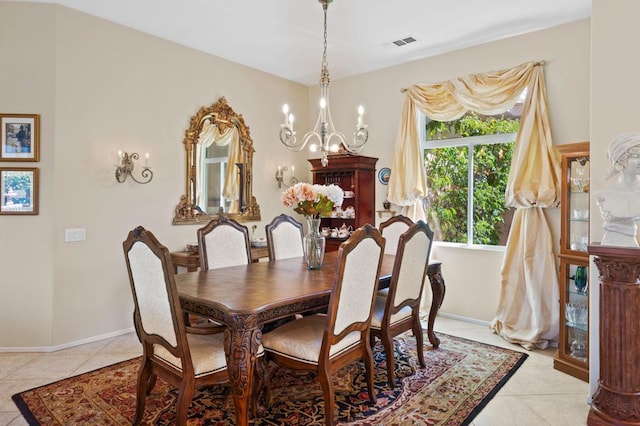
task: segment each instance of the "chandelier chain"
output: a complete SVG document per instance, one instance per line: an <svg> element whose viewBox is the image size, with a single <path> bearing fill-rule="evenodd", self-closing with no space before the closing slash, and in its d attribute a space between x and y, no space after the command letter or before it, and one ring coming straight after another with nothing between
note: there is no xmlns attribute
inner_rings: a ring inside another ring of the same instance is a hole
<svg viewBox="0 0 640 426"><path fill-rule="evenodd" d="M324 19L324 31L323 35L324 39L323 51L323 55L321 67L321 72L320 85L329 85L330 81L328 66L327 55L327 18L328 2L324 1L323 3Z"/></svg>
<svg viewBox="0 0 640 426"><path fill-rule="evenodd" d="M297 139L293 124L294 120L293 114L290 114L288 105L283 105L284 121L280 126L280 141L289 149L293 151L301 151L308 143L311 151L321 151L321 164L326 167L329 160L329 152L340 152L342 147L351 153L359 153L368 139L367 125L363 123L362 118L364 110L362 106L358 106L358 120L351 141L343 133L336 130L331 117L329 102L329 89L330 81L327 56L328 44L327 15L328 5L334 0L317 0L323 5L324 19L323 37L324 41L320 80L320 111L315 126L309 131L305 133L303 138ZM314 142L309 144L313 139Z"/></svg>

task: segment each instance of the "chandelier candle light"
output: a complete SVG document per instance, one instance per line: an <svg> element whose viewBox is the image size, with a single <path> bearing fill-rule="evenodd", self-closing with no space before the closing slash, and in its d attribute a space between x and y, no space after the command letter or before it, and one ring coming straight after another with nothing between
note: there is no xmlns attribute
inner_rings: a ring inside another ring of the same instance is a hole
<svg viewBox="0 0 640 426"><path fill-rule="evenodd" d="M287 207L293 207L295 212L304 215L307 220L307 233L304 237L304 241L305 259L307 263L307 268L311 270L321 269L325 251L326 242L325 237L321 235L319 229L321 217L330 216L334 206L341 206L344 198L344 191L338 186L333 184L329 185L312 185L308 183L297 183L282 193L282 202Z"/></svg>
<svg viewBox="0 0 640 426"><path fill-rule="evenodd" d="M362 106L358 106L358 119L353 139L349 142L343 133L336 131L331 117L329 105L329 86L330 82L327 58L327 13L328 5L334 0L318 0L322 5L324 13L324 47L321 67L320 88L320 111L314 128L305 134L301 142L296 137L296 133L293 129L294 115L289 113L289 107L285 104L282 109L285 118L280 131L280 140L287 148L293 151L301 151L312 139L316 141L309 146L311 151L320 150L322 154L321 163L324 168L328 165L328 152L336 152L340 149L339 144L343 145L346 150L352 153L357 153L361 151L363 146L368 140L368 130L362 119L364 111ZM337 138L334 144L330 145L333 138Z"/></svg>

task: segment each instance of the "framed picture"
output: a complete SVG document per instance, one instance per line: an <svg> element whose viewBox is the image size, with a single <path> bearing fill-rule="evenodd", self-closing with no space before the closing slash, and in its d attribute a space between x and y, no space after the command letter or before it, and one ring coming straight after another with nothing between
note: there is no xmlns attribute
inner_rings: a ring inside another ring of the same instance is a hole
<svg viewBox="0 0 640 426"><path fill-rule="evenodd" d="M8 167L6 168L0 168L0 215L38 215L38 168Z"/></svg>
<svg viewBox="0 0 640 426"><path fill-rule="evenodd" d="M36 162L39 161L39 115L35 114L0 114L0 122L1 134L0 161Z"/></svg>

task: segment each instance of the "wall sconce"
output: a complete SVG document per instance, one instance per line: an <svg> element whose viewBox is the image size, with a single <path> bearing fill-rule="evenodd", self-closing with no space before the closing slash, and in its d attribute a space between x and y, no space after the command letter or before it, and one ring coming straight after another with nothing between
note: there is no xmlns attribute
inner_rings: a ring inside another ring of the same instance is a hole
<svg viewBox="0 0 640 426"><path fill-rule="evenodd" d="M142 171L140 180L136 179L132 172L134 168L134 160L139 160L139 153L133 153L129 154L118 150L118 155L120 159L120 164L116 166L115 176L118 183L124 183L129 175L136 183L143 184L149 183L153 177L153 173L148 166L149 153L145 153L145 163Z"/></svg>
<svg viewBox="0 0 640 426"><path fill-rule="evenodd" d="M291 177L285 183L285 178L284 174L288 171L288 165L279 165L275 174L275 178L278 183L278 188L282 188L283 184L287 188L294 185L300 181L295 177L294 172L295 168L293 165L291 168Z"/></svg>

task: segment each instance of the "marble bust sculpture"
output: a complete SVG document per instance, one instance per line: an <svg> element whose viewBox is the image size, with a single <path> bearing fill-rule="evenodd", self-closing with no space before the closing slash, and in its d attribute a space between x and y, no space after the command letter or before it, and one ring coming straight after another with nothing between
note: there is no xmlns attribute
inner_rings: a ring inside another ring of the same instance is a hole
<svg viewBox="0 0 640 426"><path fill-rule="evenodd" d="M617 176L616 181L611 188L595 192L595 198L603 219L604 234L601 243L602 245L635 247L639 247L637 236L637 225L640 220L640 133L625 133L619 135L611 142L607 153L610 164L610 168L607 178Z"/></svg>

